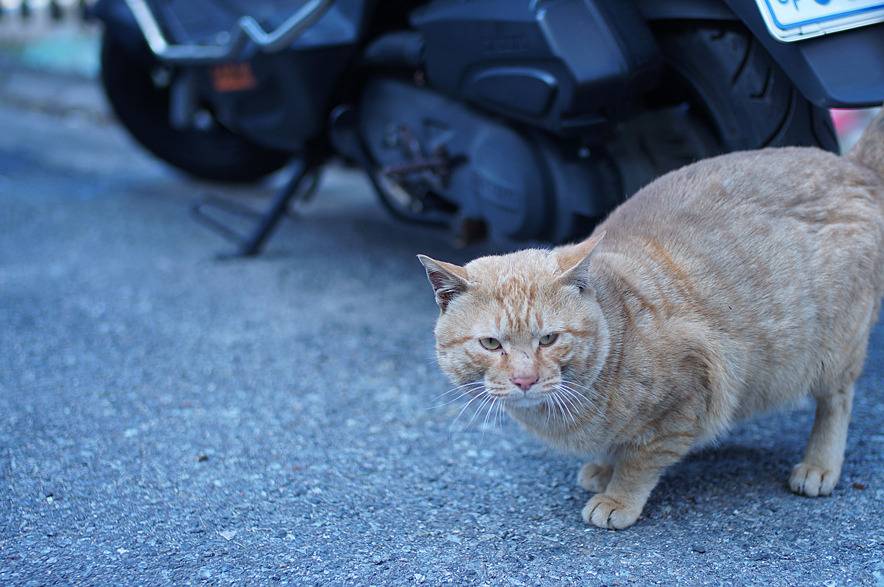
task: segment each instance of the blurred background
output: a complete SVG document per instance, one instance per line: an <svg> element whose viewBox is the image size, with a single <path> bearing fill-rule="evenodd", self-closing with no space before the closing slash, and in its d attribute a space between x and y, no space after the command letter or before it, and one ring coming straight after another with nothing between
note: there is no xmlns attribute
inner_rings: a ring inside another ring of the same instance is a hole
<svg viewBox="0 0 884 587"><path fill-rule="evenodd" d="M817 113L805 128L802 99L789 106L790 82L771 75L770 65L745 38L714 27L694 38L679 32L664 34L660 45L679 73L678 59L696 53L702 60L685 67L699 67L699 77L653 91L650 110L611 129L593 129L590 116L581 131L607 139L601 150L589 143L552 145L537 135L555 179L543 179L535 160L524 155L527 143L497 136L508 131L476 118L460 128L468 116L456 105L424 96L381 84L368 91L373 116L384 121L357 128L353 95L337 95L345 103L330 112L328 145L310 146L303 141L322 124L318 95L343 90L318 89L319 94L299 97L297 88L331 87L310 61L260 62L211 69L217 102L206 106L195 93L206 91L203 72L182 83L185 73L144 60L145 46L132 50L125 40L107 43L102 57L102 26L95 17L95 0L0 0L0 95L6 104L111 124L121 119L139 142L197 180L220 180L213 189L224 196L245 188L234 186L278 174L244 192L267 197L265 212L273 208L273 194L290 194L279 207L310 199L320 180L304 153L316 152L320 162L331 155L347 167L365 170L365 177L353 174L351 180L366 183L393 216L416 224L447 227L455 245L480 244L490 236L497 247L511 248L521 241L562 241L581 237L618 201L663 172L713 153L768 144L817 144L833 149ZM425 69L410 62L425 50L406 34L394 32L367 48L382 75L396 63L419 89L426 85ZM234 200L208 197L195 204L194 218L232 241L237 230L255 231L244 219L256 211ZM231 4L228 21L201 23L201 11L213 4L171 2L166 5L184 11L177 28L202 38L236 21L237 3ZM876 109L830 110L842 153L855 142ZM416 104L416 112L429 108L456 121L448 130L420 128L421 121L398 117L405 104ZM531 95L531 78L510 80L504 66L501 80L472 92L524 82L485 102L492 110L516 94ZM570 122L520 113L518 104L507 104L501 112L559 134ZM297 8L311 4L298 0L261 13L269 29ZM717 67L737 68L729 97L716 96ZM269 219L271 226L258 240L240 239L239 250L261 249L282 215ZM438 68L446 62L429 50L429 70L439 81L451 73ZM448 148L466 150L465 159L480 162L478 176ZM684 93L697 83L709 104L699 104ZM247 95L257 75L268 94ZM315 42L308 27L302 55L309 56ZM702 52L721 53L719 63L703 62ZM568 192L591 194L584 202L569 201ZM547 192L548 203L532 203L532 193ZM489 194L509 194L512 209ZM491 135L494 139L468 138L470 123L478 136ZM275 112L279 94L291 102ZM339 64L346 58L316 52ZM109 74L101 84L102 59ZM515 26L521 16L496 27ZM288 161L303 162L303 168L286 166ZM128 30L119 40L139 35ZM488 184L475 185L473 176Z"/></svg>
<svg viewBox="0 0 884 587"><path fill-rule="evenodd" d="M93 3L89 0L38 0L34 1L12 0L1 0L0 5L0 45L3 51L4 64L7 68L16 65L40 70L77 75L87 79L94 79L98 76L100 34L99 25L87 21L88 10Z"/></svg>
<svg viewBox="0 0 884 587"><path fill-rule="evenodd" d="M83 81L97 83L100 63L101 24L89 19L89 11L96 0L0 0L0 61L6 74L16 69L68 75ZM852 145L877 109L857 109L845 110L833 109L831 112L843 151ZM6 84L4 98L12 100L22 99L29 93L27 88L11 88ZM107 110L100 102L89 104L92 109ZM58 100L73 99L72 96L55 96ZM83 87L72 79L70 87Z"/></svg>

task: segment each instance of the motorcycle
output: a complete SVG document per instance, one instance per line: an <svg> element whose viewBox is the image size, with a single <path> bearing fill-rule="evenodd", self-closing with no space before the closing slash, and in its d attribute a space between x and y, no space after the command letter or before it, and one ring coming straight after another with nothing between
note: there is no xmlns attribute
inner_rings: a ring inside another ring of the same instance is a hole
<svg viewBox="0 0 884 587"><path fill-rule="evenodd" d="M453 229L462 243L487 238L560 242L583 235L630 194L659 175L696 160L730 151L801 144L837 152L838 144L827 108L878 106L884 99L884 1L862 0L383 0L99 0L92 13L105 24L101 56L101 80L114 113L135 139L157 157L198 178L231 182L254 181L291 164L291 177L249 235L238 235L209 212L214 206L247 213L229 202L207 201L195 207L198 216L238 242L240 255L257 255L293 199L307 195L323 165L335 156L363 168L386 209L403 220Z"/></svg>

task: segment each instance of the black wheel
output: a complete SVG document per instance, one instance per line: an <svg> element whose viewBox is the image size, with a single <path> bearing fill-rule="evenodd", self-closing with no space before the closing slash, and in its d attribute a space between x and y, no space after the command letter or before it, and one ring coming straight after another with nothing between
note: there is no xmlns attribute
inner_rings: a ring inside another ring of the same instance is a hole
<svg viewBox="0 0 884 587"><path fill-rule="evenodd" d="M612 145L611 152L620 167L627 193L631 193L657 176L698 159L727 152L777 146L814 146L837 153L838 143L828 110L810 104L798 91L787 76L748 31L736 25L697 22L690 26L661 26L654 31L664 55L666 68L659 88L649 98L649 110L623 127L620 139Z"/></svg>
<svg viewBox="0 0 884 587"><path fill-rule="evenodd" d="M154 155L181 170L201 179L224 182L250 182L255 181L283 167L292 157L291 153L260 146L222 127L210 115L201 129L175 129L169 123L169 72L161 69L146 51L134 54L131 49L115 40L112 35L105 34L102 41L101 60L101 77L104 89L115 115L137 141Z"/></svg>
<svg viewBox="0 0 884 587"><path fill-rule="evenodd" d="M838 143L828 110L813 105L804 98L759 42L749 32L737 27L697 27L663 30L659 38L669 66L705 107L717 130L718 139L727 151L761 148L771 146L813 146L832 151L838 151Z"/></svg>

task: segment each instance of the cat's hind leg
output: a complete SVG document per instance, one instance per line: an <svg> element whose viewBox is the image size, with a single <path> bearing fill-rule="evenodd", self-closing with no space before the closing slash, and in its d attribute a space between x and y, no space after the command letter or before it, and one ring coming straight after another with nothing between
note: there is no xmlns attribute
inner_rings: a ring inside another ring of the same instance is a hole
<svg viewBox="0 0 884 587"><path fill-rule="evenodd" d="M848 425L851 413L853 394L853 383L845 386L839 391L825 395L817 395L815 419L803 460L793 468L789 481L789 488L796 493L812 497L830 495L839 478L844 457Z"/></svg>
<svg viewBox="0 0 884 587"><path fill-rule="evenodd" d="M579 486L588 491L596 493L600 493L604 492L611 478L614 468L610 465L593 463L589 462L581 466L578 472L577 480Z"/></svg>

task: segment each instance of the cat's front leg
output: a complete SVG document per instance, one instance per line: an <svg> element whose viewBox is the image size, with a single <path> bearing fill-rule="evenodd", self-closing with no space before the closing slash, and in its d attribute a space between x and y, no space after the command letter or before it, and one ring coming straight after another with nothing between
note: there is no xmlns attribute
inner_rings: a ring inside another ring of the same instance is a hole
<svg viewBox="0 0 884 587"><path fill-rule="evenodd" d="M599 464L588 462L580 467L577 477L577 481L579 486L588 491L595 493L599 493L604 492L611 478L613 471L613 466L606 464Z"/></svg>
<svg viewBox="0 0 884 587"><path fill-rule="evenodd" d="M689 433L680 432L663 435L640 447L632 447L621 452L613 467L612 474L603 491L590 499L582 511L583 520L588 524L607 529L624 529L635 523L642 511L647 500L665 468L679 461L688 451L693 441L693 435Z"/></svg>

